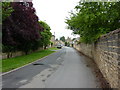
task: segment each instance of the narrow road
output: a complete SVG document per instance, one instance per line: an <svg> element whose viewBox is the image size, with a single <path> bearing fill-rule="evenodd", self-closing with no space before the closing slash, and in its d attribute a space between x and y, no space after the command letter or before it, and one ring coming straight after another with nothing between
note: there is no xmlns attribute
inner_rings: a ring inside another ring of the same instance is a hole
<svg viewBox="0 0 120 90"><path fill-rule="evenodd" d="M85 58L84 56L79 54L77 51L72 48L68 47L66 47L61 50L57 51L59 52L54 53L47 57L34 63L27 66L14 72L7 74L2 77L3 79L3 88L94 88L99 87L99 83L98 83L96 78L91 69L92 68L87 67L86 65Z"/></svg>

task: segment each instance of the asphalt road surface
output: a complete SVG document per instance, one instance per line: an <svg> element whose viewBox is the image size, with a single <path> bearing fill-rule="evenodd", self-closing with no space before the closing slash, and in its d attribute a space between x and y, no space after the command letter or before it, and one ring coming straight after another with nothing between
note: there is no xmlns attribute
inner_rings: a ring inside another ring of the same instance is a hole
<svg viewBox="0 0 120 90"><path fill-rule="evenodd" d="M27 66L18 70L7 74L2 76L2 88L95 88L99 87L99 82L97 82L97 80L91 69L92 68L87 67L86 64L85 60L85 56L81 55L74 49L69 47L66 47L61 50L59 50L55 53L52 54L47 57Z"/></svg>

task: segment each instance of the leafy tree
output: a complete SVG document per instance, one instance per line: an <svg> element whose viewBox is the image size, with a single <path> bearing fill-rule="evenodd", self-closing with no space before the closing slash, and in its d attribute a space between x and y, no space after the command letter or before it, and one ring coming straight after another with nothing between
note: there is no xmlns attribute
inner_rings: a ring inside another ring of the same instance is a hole
<svg viewBox="0 0 120 90"><path fill-rule="evenodd" d="M13 9L10 4L10 2L4 2L0 3L2 4L2 20L4 20L9 16L10 16L13 11Z"/></svg>
<svg viewBox="0 0 120 90"><path fill-rule="evenodd" d="M0 5L1 7L0 12L0 16L1 14L0 19L1 19L0 22L3 21L10 16L13 11L13 9L10 5L10 2L1 2ZM11 46L5 46L1 44L2 50L3 52L7 52L8 53L7 56L8 58L12 56L12 54L10 52L13 50L15 50L15 48ZM0 37L2 37L2 32L0 30ZM1 23L0 25L2 25ZM2 40L1 39L1 41L2 41Z"/></svg>
<svg viewBox="0 0 120 90"><path fill-rule="evenodd" d="M65 42L65 46L67 46L67 42Z"/></svg>
<svg viewBox="0 0 120 90"><path fill-rule="evenodd" d="M63 36L59 39L64 42L65 42L65 37Z"/></svg>
<svg viewBox="0 0 120 90"><path fill-rule="evenodd" d="M68 46L69 48L70 44L69 42L65 42L65 46Z"/></svg>
<svg viewBox="0 0 120 90"><path fill-rule="evenodd" d="M41 39L42 47L43 45L45 50L46 48L51 42L50 42L52 35L51 31L50 33L51 28L50 27L46 22L40 21L39 20L39 24L44 28L44 31L42 32L40 32L41 37L42 35Z"/></svg>
<svg viewBox="0 0 120 90"><path fill-rule="evenodd" d="M58 41L58 38L55 40Z"/></svg>
<svg viewBox="0 0 120 90"><path fill-rule="evenodd" d="M77 38L73 38L72 41L73 41Z"/></svg>
<svg viewBox="0 0 120 90"><path fill-rule="evenodd" d="M70 47L70 43L68 42L67 41L67 46Z"/></svg>
<svg viewBox="0 0 120 90"><path fill-rule="evenodd" d="M34 10L32 2L12 2L11 5L14 10L9 17L8 17L3 21L2 28L3 26L2 31L3 35L2 39L4 40L2 42L4 46L13 46L17 47L17 51L18 50L24 51L27 54L33 47L34 42L36 42L40 39L40 35L39 32L43 31L43 28L39 25L38 20L38 18L35 13L35 8Z"/></svg>
<svg viewBox="0 0 120 90"><path fill-rule="evenodd" d="M65 46L68 46L69 48L70 44L69 42L65 42Z"/></svg>
<svg viewBox="0 0 120 90"><path fill-rule="evenodd" d="M87 43L91 43L96 41L100 36L109 32L116 29L120 28L120 2L79 2L79 6L78 4L75 8L77 13L71 13L70 18L66 19L66 23L68 24L68 29L69 29L73 30L74 34L79 34L81 38L80 37L81 41L82 42Z"/></svg>
<svg viewBox="0 0 120 90"><path fill-rule="evenodd" d="M0 27L2 27L2 21L3 21L12 14L10 13L13 12L13 8L10 6L10 2L0 2ZM0 31L0 37L2 37L2 31ZM0 41L2 41L2 38L0 38ZM0 44L1 47L4 45ZM1 48L0 48L1 51L3 49ZM8 46L9 47L5 49L7 49L10 47ZM10 50L5 50L8 51ZM9 57L9 56L8 55L8 57Z"/></svg>

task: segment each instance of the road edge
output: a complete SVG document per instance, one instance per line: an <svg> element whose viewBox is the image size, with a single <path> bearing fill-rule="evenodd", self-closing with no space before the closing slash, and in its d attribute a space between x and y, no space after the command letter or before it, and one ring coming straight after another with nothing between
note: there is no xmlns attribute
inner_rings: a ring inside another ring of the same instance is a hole
<svg viewBox="0 0 120 90"><path fill-rule="evenodd" d="M0 75L1 76L3 76L7 74L18 70L31 64L33 64L33 63L43 59L46 58L51 55L58 52L59 51L56 51L46 56L44 56L44 57L32 62L22 66L14 69L7 72L5 72L1 74Z"/></svg>

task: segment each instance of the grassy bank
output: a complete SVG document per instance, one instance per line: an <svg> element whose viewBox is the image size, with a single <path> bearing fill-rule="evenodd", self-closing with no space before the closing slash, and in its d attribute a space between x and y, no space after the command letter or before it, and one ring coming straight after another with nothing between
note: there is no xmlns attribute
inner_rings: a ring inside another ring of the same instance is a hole
<svg viewBox="0 0 120 90"><path fill-rule="evenodd" d="M4 59L2 61L2 72L6 72L11 70L22 66L37 60L42 58L54 52L55 51L52 51L48 49L49 50L44 50L32 53L32 54L20 56L14 58Z"/></svg>

